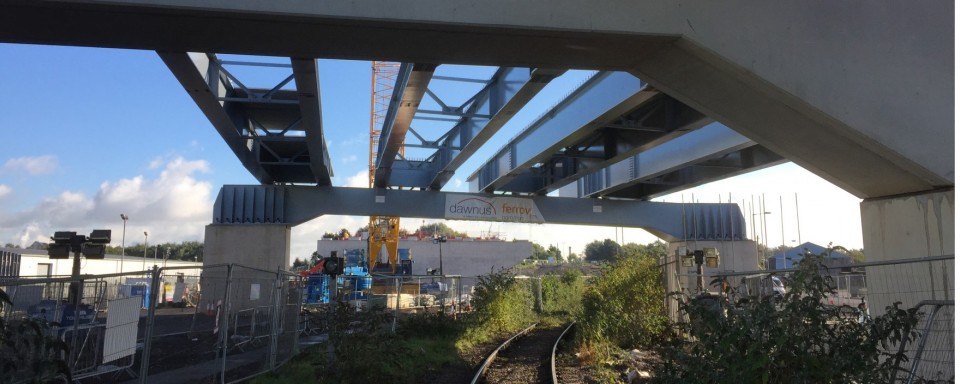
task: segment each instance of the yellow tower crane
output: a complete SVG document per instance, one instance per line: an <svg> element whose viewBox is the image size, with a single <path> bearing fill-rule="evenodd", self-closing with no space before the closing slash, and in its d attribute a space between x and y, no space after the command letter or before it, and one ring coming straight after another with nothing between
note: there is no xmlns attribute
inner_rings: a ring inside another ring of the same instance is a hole
<svg viewBox="0 0 960 384"><path fill-rule="evenodd" d="M376 168L376 158L381 130L387 110L389 106L393 90L399 71L399 63L391 62L373 61L372 66L372 78L369 171L369 186L373 188ZM400 218L396 216L376 216L369 216L368 261L370 272L379 271L396 274L398 263L398 247L400 224ZM381 262L381 251L385 247L387 262ZM399 153L403 154L402 146Z"/></svg>

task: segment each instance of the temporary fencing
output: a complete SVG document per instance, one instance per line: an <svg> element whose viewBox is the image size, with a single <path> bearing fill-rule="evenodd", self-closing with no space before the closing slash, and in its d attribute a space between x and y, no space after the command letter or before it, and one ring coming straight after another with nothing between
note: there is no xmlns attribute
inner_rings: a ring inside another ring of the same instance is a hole
<svg viewBox="0 0 960 384"><path fill-rule="evenodd" d="M173 267L118 274L71 277L3 279L0 285L10 298L13 305L4 306L2 316L7 326L30 322L40 325L48 338L63 340L67 348L62 356L75 380L99 376L101 381L123 381L125 376L132 382L157 383L213 381L222 383L238 382L275 369L297 354L299 318L303 283L300 276L283 271L265 271L232 264L201 267ZM31 380L33 373L25 366L23 371L15 373L14 382ZM81 296L71 297L71 286L80 287Z"/></svg>
<svg viewBox="0 0 960 384"><path fill-rule="evenodd" d="M332 282L336 279L335 290L331 289L329 296L314 295L309 293L305 309L307 313L306 324L302 327L306 333L318 333L318 324L323 322L322 314L325 304L333 301L345 303L351 306L357 311L361 311L374 308L380 308L394 314L390 318L391 328L395 330L399 318L406 314L441 311L449 315L461 312L469 301L469 295L465 294L461 276L454 275L441 276L435 275L387 275L357 276L346 275L335 277L324 276L323 286L334 287ZM308 287L307 292L314 291Z"/></svg>

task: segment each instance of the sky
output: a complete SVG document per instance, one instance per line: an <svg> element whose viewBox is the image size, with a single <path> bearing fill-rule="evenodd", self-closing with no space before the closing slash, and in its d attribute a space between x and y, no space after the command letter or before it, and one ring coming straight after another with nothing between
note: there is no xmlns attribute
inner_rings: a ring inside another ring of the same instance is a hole
<svg viewBox="0 0 960 384"><path fill-rule="evenodd" d="M213 202L223 184L257 184L154 52L93 48L0 44L0 235L0 243L27 246L36 241L48 241L54 231L68 230L86 233L93 229L112 229L114 244L202 241L205 225L211 224ZM788 163L659 198L654 201L740 202L748 219L748 231L766 219L767 242L771 247L809 242L862 248L859 199L795 165ZM371 62L323 60L319 63L323 124L334 172L334 186L367 187ZM609 238L622 242L648 243L657 239L641 229L558 225L447 221L449 226L474 236L493 231L508 240L527 240L579 253L588 242ZM467 192L467 177L509 140L591 74L585 71L572 71L552 82L458 170L444 190ZM366 217L325 216L292 228L291 257L309 257L323 233L347 228L352 231L366 224ZM430 88L449 101L476 91L470 86L437 83ZM494 69L441 66L437 75L488 76ZM428 138L439 136L444 128L417 121L413 127ZM751 199L756 207L765 199L767 215L757 215L753 226L749 221ZM401 227L412 229L435 220L402 218ZM276 74L250 74L268 84ZM124 233L121 212L129 217Z"/></svg>

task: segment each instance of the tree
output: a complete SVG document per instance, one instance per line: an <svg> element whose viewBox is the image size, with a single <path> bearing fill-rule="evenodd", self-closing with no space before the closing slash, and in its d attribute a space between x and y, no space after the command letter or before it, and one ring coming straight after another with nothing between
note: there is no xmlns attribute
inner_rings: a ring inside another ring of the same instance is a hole
<svg viewBox="0 0 960 384"><path fill-rule="evenodd" d="M460 232L456 231L449 227L443 222L434 223L420 226L418 230L428 234L428 237L434 237L438 235L442 236L451 237L465 237L467 234Z"/></svg>
<svg viewBox="0 0 960 384"><path fill-rule="evenodd" d="M548 256L547 252L541 245L536 243L532 243L532 255L528 258L535 260L546 260Z"/></svg>
<svg viewBox="0 0 960 384"><path fill-rule="evenodd" d="M863 249L849 249L847 252L850 257L852 258L855 263L862 263L866 261L866 258Z"/></svg>
<svg viewBox="0 0 960 384"><path fill-rule="evenodd" d="M548 255L548 257L552 257L558 262L562 262L563 258L562 253L559 248L553 245L550 245L546 252Z"/></svg>
<svg viewBox="0 0 960 384"><path fill-rule="evenodd" d="M312 266L313 265L309 264L309 260L303 260L299 258L295 258L295 260L293 261L291 270L296 271L304 271L309 270Z"/></svg>
<svg viewBox="0 0 960 384"><path fill-rule="evenodd" d="M656 241L645 245L634 243L629 243L622 246L620 253L624 256L638 256L649 257L657 259L666 255L667 249L666 242Z"/></svg>
<svg viewBox="0 0 960 384"><path fill-rule="evenodd" d="M610 261L620 253L621 249L620 245L611 239L606 239L602 241L596 240L588 244L585 248L584 253L587 261Z"/></svg>

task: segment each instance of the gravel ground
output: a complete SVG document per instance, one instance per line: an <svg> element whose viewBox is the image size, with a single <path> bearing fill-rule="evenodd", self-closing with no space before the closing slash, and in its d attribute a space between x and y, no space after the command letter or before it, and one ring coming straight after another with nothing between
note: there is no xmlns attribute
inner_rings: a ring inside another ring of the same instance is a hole
<svg viewBox="0 0 960 384"><path fill-rule="evenodd" d="M498 356L487 370L482 382L490 384L497 383L551 383L550 364L550 357L553 346L565 327L564 326L544 328L537 327L526 335L516 340L504 350L500 352Z"/></svg>

